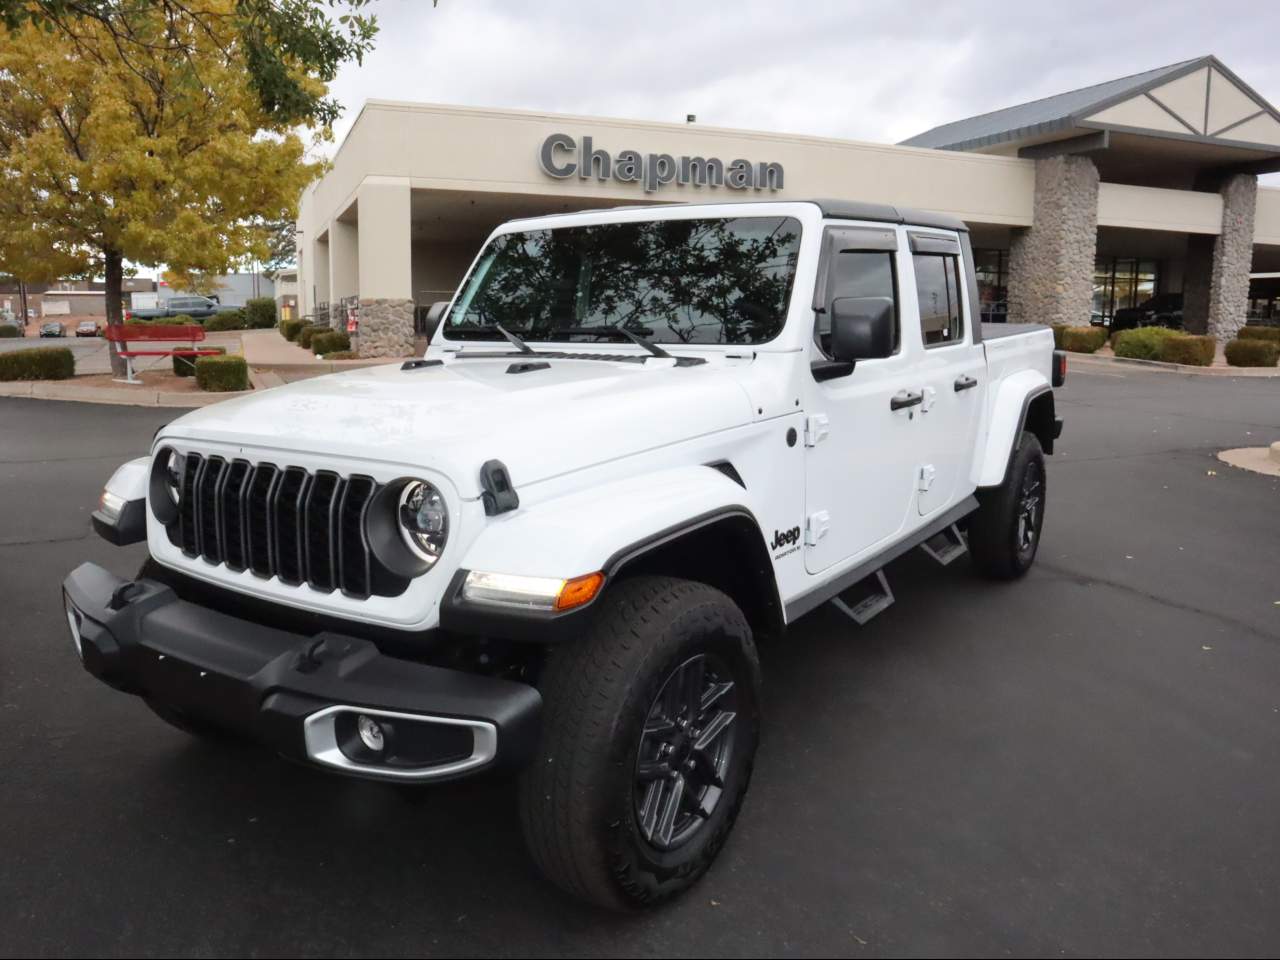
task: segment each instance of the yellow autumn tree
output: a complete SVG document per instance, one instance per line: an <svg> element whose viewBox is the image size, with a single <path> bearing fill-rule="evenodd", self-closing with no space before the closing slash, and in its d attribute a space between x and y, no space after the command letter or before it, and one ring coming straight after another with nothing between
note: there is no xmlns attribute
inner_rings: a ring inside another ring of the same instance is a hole
<svg viewBox="0 0 1280 960"><path fill-rule="evenodd" d="M195 0L185 5L122 4L123 13L106 20L87 18L49 29L33 23L0 40L0 271L35 281L75 273L105 277L108 323L121 323L121 284L125 262L166 266L178 278L225 272L249 257L268 256L268 222L294 218L301 189L317 174L316 165L305 161L303 140L278 117L265 109L246 68L234 19L236 0ZM323 95L323 85L298 66L297 81Z"/></svg>

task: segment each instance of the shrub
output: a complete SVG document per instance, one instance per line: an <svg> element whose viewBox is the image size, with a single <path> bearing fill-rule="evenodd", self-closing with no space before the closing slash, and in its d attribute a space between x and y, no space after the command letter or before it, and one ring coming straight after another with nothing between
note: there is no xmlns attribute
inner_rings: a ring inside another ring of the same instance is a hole
<svg viewBox="0 0 1280 960"><path fill-rule="evenodd" d="M1259 340L1280 343L1280 327L1244 326L1235 334L1240 339Z"/></svg>
<svg viewBox="0 0 1280 960"><path fill-rule="evenodd" d="M1184 336L1178 331L1160 327L1144 327L1121 331L1114 336L1113 341L1114 352L1117 357L1148 360L1158 360L1161 346L1165 340L1171 337Z"/></svg>
<svg viewBox="0 0 1280 960"><path fill-rule="evenodd" d="M1216 339L1211 336L1200 336L1182 335L1182 336L1166 338L1160 346L1158 359L1165 362L1202 366L1210 366L1214 359L1216 348Z"/></svg>
<svg viewBox="0 0 1280 960"><path fill-rule="evenodd" d="M277 325L277 306L275 300L269 297L250 298L246 303L244 310L247 329L267 329Z"/></svg>
<svg viewBox="0 0 1280 960"><path fill-rule="evenodd" d="M282 320L278 326L282 336L289 341L294 341L307 322L299 319L292 319L290 320Z"/></svg>
<svg viewBox="0 0 1280 960"><path fill-rule="evenodd" d="M159 325L198 325L201 323L189 315L182 314L169 318L158 318L152 322Z"/></svg>
<svg viewBox="0 0 1280 960"><path fill-rule="evenodd" d="M1257 339L1236 339L1229 342L1224 349L1228 365L1239 367L1275 367L1280 356L1280 343Z"/></svg>
<svg viewBox="0 0 1280 960"><path fill-rule="evenodd" d="M359 355L352 351L340 351L323 354L323 358L330 361L337 360L352 360L359 359Z"/></svg>
<svg viewBox="0 0 1280 960"><path fill-rule="evenodd" d="M1089 326L1063 327L1059 347L1071 352L1086 353L1093 353L1106 343L1108 335L1106 328Z"/></svg>
<svg viewBox="0 0 1280 960"><path fill-rule="evenodd" d="M201 390L215 392L243 391L249 389L249 377L247 363L242 355L203 357L197 359L195 369L196 382Z"/></svg>
<svg viewBox="0 0 1280 960"><path fill-rule="evenodd" d="M1059 349L1063 349L1064 332L1068 329L1068 326L1063 324L1052 324L1051 328L1053 335L1055 348Z"/></svg>
<svg viewBox="0 0 1280 960"><path fill-rule="evenodd" d="M326 325L307 325L299 333L295 342L300 346L308 350L312 350L312 341L315 336L331 332L331 328Z"/></svg>
<svg viewBox="0 0 1280 960"><path fill-rule="evenodd" d="M0 338L15 338L23 336L22 330L17 326L5 323L0 325Z"/></svg>
<svg viewBox="0 0 1280 960"><path fill-rule="evenodd" d="M207 319L204 324L206 331L214 332L246 329L246 316L244 310L236 310L219 313Z"/></svg>
<svg viewBox="0 0 1280 960"><path fill-rule="evenodd" d="M350 339L348 333L337 331L330 331L316 334L312 337L310 350L314 353L325 355L336 352L345 352L351 349Z"/></svg>
<svg viewBox="0 0 1280 960"><path fill-rule="evenodd" d="M75 372L75 364L73 352L67 347L44 347L17 350L0 354L0 381L31 380L60 380L72 378Z"/></svg>
<svg viewBox="0 0 1280 960"><path fill-rule="evenodd" d="M189 356L171 356L173 372L180 377L192 377L195 373L194 363L202 358ZM198 349L215 351L220 354L226 354L226 348L222 346L205 345L201 344Z"/></svg>

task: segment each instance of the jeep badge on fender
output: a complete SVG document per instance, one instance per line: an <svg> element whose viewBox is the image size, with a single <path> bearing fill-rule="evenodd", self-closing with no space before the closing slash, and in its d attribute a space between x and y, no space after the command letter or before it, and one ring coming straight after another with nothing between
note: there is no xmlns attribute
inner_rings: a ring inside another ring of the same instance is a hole
<svg viewBox="0 0 1280 960"><path fill-rule="evenodd" d="M916 545L944 564L967 553L983 575L1018 578L1036 558L1046 506L1046 460L1061 429L1052 388L1061 382L1048 327L981 323L968 228L950 216L851 202L767 201L602 210L515 221L493 231L452 300L431 308L441 319L422 358L297 381L187 413L158 430L147 455L122 465L107 482L92 524L113 545L146 542L148 559L133 580L86 562L64 580L62 617L83 668L115 689L138 696L163 720L197 737L232 729L291 759L338 775L423 785L499 770L520 770L521 821L531 857L549 879L580 898L619 909L654 906L689 889L723 849L748 788L761 725L759 637L782 647L788 624L827 601L860 624L893 602L883 566ZM779 434L805 440L778 450Z"/></svg>

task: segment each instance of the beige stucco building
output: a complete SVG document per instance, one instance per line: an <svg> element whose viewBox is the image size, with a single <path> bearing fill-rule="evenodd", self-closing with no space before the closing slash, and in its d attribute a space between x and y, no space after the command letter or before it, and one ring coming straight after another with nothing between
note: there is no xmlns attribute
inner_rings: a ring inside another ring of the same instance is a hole
<svg viewBox="0 0 1280 960"><path fill-rule="evenodd" d="M621 204L826 197L882 202L952 213L971 225L986 318L1024 321L1088 323L1162 292L1184 295L1186 328L1227 337L1246 320L1250 272L1280 271L1280 189L1257 186L1257 174L1280 170L1280 114L1217 59L1204 57L945 125L896 145L652 122L382 101L366 101L326 175L303 192L298 223L298 301L301 315L359 321L359 350L368 355L401 355L411 350L414 322L432 302L449 298L490 229L509 218Z"/></svg>

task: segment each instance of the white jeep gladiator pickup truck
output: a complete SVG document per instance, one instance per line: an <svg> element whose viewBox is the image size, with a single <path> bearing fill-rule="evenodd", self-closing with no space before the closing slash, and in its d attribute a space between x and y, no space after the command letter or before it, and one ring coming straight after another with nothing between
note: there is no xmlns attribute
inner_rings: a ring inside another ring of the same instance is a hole
<svg viewBox="0 0 1280 960"><path fill-rule="evenodd" d="M1047 327L982 328L968 231L956 218L878 205L817 201L622 208L517 221L497 228L480 252L421 358L306 380L188 413L157 431L148 456L123 465L108 482L93 520L98 532L117 545L146 541L150 557L132 581L85 562L64 580L65 614L84 668L109 685L142 698L161 718L195 735L235 731L298 761L348 775L415 784L519 768L522 824L532 856L548 877L575 895L616 908L655 904L690 887L709 867L741 810L760 734L758 642L780 642L788 624L829 600L860 624L893 602L883 567L916 545L944 564L967 552L981 574L1015 579L1033 563L1045 512L1045 460L1061 430L1052 390L1066 374Z"/></svg>

